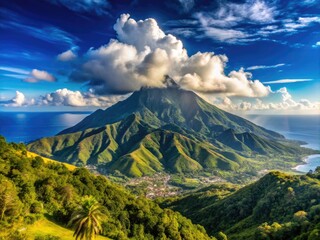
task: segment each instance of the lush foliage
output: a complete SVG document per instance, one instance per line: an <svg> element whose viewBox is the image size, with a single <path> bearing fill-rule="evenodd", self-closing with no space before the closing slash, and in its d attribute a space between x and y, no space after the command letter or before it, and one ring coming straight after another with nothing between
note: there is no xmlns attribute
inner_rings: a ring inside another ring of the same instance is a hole
<svg viewBox="0 0 320 240"><path fill-rule="evenodd" d="M75 235L76 240L79 238L80 240L83 239L91 240L95 239L96 235L100 233L102 230L101 224L104 217L105 216L103 212L104 208L91 196L85 196L82 200L81 204L78 209L73 212L70 220L68 224L75 227L74 237Z"/></svg>
<svg viewBox="0 0 320 240"><path fill-rule="evenodd" d="M21 144L7 143L1 136L0 141L0 196L1 200L0 211L2 216L0 223L2 237L6 231L15 232L16 226L23 229L26 224L32 224L38 219L45 216L65 226L72 217L72 213L78 210L84 196L92 196L103 206L107 209L101 222L101 234L115 239L210 239L202 226L192 224L190 220L169 209L162 209L155 203L142 197L138 197L131 194L123 188L112 183L103 176L95 176L82 167L70 172L63 164L55 163L46 163L39 157L28 157L25 147ZM4 239L11 239L7 235Z"/></svg>
<svg viewBox="0 0 320 240"><path fill-rule="evenodd" d="M228 186L214 186L180 198L168 200L163 203L163 206L171 207L181 212L195 222L203 225L211 235L222 230L226 233L230 239L300 239L319 239L320 225L320 168L314 173L310 173L306 175L289 175L278 172L271 172L258 181L239 190L233 193L234 188Z"/></svg>
<svg viewBox="0 0 320 240"><path fill-rule="evenodd" d="M9 229L11 236L7 235L4 239L13 239L12 234L22 234L14 230L16 226L25 226L45 217L66 226L70 219L74 222L85 219L89 212L100 208L92 201L93 197L105 209L97 211L100 221L88 228L81 228L80 224L76 226L76 232L85 234L86 229L90 229L96 232L101 229L101 234L114 239L210 239L204 229L218 239L284 239L307 240L319 239L320 227L320 169L305 175L290 175L278 172L271 172L257 182L242 188L238 186L229 184L216 184L183 196L165 200L161 203L163 207L169 207L180 212L205 228L198 225L193 225L191 221L174 211L160 208L158 204L142 197L133 195L121 187L112 183L103 176L95 176L82 167L71 171L62 164L50 162L45 163L40 157L30 157L22 144L6 143L4 139L0 137L0 211L1 215L0 228L3 229L0 238ZM37 237L39 239L58 239L51 235Z"/></svg>

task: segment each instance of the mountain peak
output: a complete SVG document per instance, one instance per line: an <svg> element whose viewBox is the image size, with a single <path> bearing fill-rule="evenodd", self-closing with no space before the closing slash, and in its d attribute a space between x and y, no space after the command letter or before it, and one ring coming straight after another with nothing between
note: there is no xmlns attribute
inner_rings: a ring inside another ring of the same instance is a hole
<svg viewBox="0 0 320 240"><path fill-rule="evenodd" d="M181 89L179 84L173 79L168 75L165 75L163 80L162 82L164 87L159 87L145 86L141 87L140 90L161 89ZM137 92L139 92L138 90Z"/></svg>
<svg viewBox="0 0 320 240"><path fill-rule="evenodd" d="M180 87L169 75L165 75L164 82L165 86L168 88L180 88Z"/></svg>
<svg viewBox="0 0 320 240"><path fill-rule="evenodd" d="M281 135L258 126L242 118L226 112L207 102L192 91L186 90L182 88L169 76L165 76L163 83L168 87L161 88L149 87L142 88L138 91L134 92L131 96L124 100L119 102L103 111L97 111L84 119L76 125L59 133L59 135L69 133L85 130L89 128L96 128L120 121L132 114L136 114L144 121L156 127L160 127L169 124L174 124L180 127L191 131L198 135L205 136L209 139L213 139L218 135L227 129L232 129L229 134L232 135L243 132L255 132L255 134L269 139L276 138L284 138Z"/></svg>

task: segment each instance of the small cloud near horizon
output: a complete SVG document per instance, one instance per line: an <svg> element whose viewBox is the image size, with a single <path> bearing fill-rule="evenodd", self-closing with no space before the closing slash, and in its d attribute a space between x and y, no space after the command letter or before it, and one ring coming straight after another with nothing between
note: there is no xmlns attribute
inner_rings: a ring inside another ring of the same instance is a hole
<svg viewBox="0 0 320 240"><path fill-rule="evenodd" d="M281 64L269 65L259 65L247 67L246 70L253 70L264 69L277 68L282 67L288 65L284 63L279 63Z"/></svg>
<svg viewBox="0 0 320 240"><path fill-rule="evenodd" d="M263 82L265 84L275 84L290 83L305 82L313 81L313 79L280 79L278 80Z"/></svg>

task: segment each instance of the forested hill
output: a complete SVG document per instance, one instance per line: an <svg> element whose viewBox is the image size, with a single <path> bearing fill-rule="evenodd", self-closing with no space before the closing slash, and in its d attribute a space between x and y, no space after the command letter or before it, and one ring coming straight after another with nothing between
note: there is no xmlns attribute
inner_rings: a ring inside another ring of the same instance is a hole
<svg viewBox="0 0 320 240"><path fill-rule="evenodd" d="M114 239L211 239L206 233L203 227L199 225L193 225L190 220L169 209L162 209L155 203L143 197L138 197L130 193L123 188L111 182L105 176L95 176L83 168L78 168L72 171L68 170L62 163L46 163L39 157L29 157L24 145L12 143L8 144L2 136L0 139L0 239L35 239L33 235L28 237L29 226L40 219L47 218L65 228L73 212L78 208L82 198L86 196L93 196L105 209L105 217L102 223L102 235ZM51 234L50 238L36 238L39 239L60 239Z"/></svg>
<svg viewBox="0 0 320 240"><path fill-rule="evenodd" d="M203 225L209 233L213 234L222 230L227 234L229 239L240 240L254 240L258 239L273 240L320 240L320 169L314 172L306 175L290 175L279 172L271 172L256 182L237 191L235 186L229 185L224 186L218 185L214 185L185 196L176 199L166 200L162 206L170 207L175 210L179 211L194 222Z"/></svg>
<svg viewBox="0 0 320 240"><path fill-rule="evenodd" d="M228 184L213 185L187 195L167 200L161 203L162 209L157 203L140 196L134 195L123 188L111 182L105 177L100 175L96 176L83 168L77 168L70 172L64 164L49 162L45 163L41 157L29 157L24 145L12 143L8 144L1 136L0 141L0 239L48 239L42 238L16 238L30 234L29 230L35 223L40 229L44 229L43 220L48 220L63 227L67 231L71 232L66 228L73 212L77 209L85 196L90 196L96 199L105 209L101 234L112 239L215 239L208 236L207 232L218 239L227 239L226 234L229 240L253 240L258 239L271 240L320 240L320 171L299 176L286 174L279 172L271 172L253 184L239 189L239 186Z"/></svg>

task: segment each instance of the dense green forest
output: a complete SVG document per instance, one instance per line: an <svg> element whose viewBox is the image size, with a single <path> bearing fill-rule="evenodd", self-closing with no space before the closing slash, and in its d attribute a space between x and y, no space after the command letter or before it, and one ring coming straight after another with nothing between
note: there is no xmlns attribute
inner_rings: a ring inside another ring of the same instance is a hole
<svg viewBox="0 0 320 240"><path fill-rule="evenodd" d="M270 240L277 239L313 240L320 239L320 168L313 173L309 173L306 175L290 175L279 172L271 172L256 182L238 190L239 186L227 184L221 185L213 185L185 195L185 196L167 199L162 202L162 207L169 207L180 212L189 218L194 222L203 225L209 233L214 234L222 230L228 235L229 239L239 240L262 239Z"/></svg>
<svg viewBox="0 0 320 240"><path fill-rule="evenodd" d="M43 240L72 239L72 237L57 237L56 233L58 228L63 232L71 231L70 221L75 217L80 205L87 199L92 199L104 209L102 213L101 234L111 239L229 239L239 240L243 239L286 240L290 239L299 240L311 240L320 239L320 170L305 175L290 175L279 172L271 172L256 182L244 187L227 183L214 184L176 197L153 201L149 200L142 196L134 195L124 188L112 182L103 176L93 174L84 168L77 168L71 171L63 164L44 160L40 157L28 154L24 145L12 143L6 143L5 139L0 137L0 239L32 239ZM48 235L37 235L28 231L35 228L48 230Z"/></svg>
<svg viewBox="0 0 320 240"><path fill-rule="evenodd" d="M43 236L28 236L28 226L36 224L44 218L66 227L73 213L78 209L81 202L87 196L94 198L99 204L105 208L101 234L113 239L211 239L201 225L194 225L186 218L180 214L169 209L162 209L155 203L143 197L133 195L123 188L109 181L106 177L93 174L81 167L70 172L62 163L45 163L41 157L28 157L24 144L6 143L5 139L1 136L0 143L0 239L60 239L53 235ZM39 229L43 228L40 224Z"/></svg>

